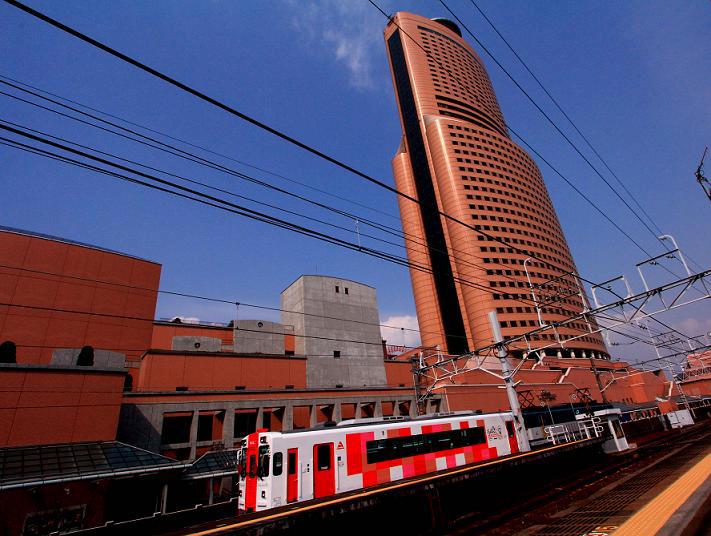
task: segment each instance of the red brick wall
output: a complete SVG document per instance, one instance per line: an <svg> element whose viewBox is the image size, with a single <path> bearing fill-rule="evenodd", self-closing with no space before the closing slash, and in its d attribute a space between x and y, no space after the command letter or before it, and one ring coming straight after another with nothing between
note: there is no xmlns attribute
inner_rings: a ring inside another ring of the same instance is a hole
<svg viewBox="0 0 711 536"><path fill-rule="evenodd" d="M0 368L0 447L110 440L115 440L125 375L122 371L104 372L84 370L71 370L6 366Z"/></svg>
<svg viewBox="0 0 711 536"><path fill-rule="evenodd" d="M192 390L234 390L235 386L242 385L249 389L283 389L287 385L293 385L295 389L304 388L306 384L306 360L301 358L244 357L227 354L172 354L148 353L142 360L138 381L134 386L135 391L175 391L176 386L185 386Z"/></svg>
<svg viewBox="0 0 711 536"><path fill-rule="evenodd" d="M161 266L155 263L93 248L9 231L0 230L0 342L11 339L18 347L18 363L50 363L53 348L79 348L86 345L127 354L129 359L136 359L150 346ZM127 287L138 287L149 290L141 290Z"/></svg>

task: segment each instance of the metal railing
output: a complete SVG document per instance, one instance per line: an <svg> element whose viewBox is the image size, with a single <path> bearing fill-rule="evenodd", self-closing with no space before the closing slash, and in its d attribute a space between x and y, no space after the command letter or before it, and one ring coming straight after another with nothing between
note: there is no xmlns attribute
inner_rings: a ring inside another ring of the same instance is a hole
<svg viewBox="0 0 711 536"><path fill-rule="evenodd" d="M544 427L546 439L555 445L581 440L601 437L604 433L604 429L601 417L593 417L591 418L578 421L552 425Z"/></svg>

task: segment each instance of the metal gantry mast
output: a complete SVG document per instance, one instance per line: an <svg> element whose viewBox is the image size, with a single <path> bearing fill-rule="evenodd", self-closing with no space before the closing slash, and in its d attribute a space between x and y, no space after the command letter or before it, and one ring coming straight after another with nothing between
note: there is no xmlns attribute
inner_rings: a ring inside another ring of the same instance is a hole
<svg viewBox="0 0 711 536"><path fill-rule="evenodd" d="M700 163L695 172L696 179L706 195L711 202L711 183L708 178L704 176L703 171L703 167L705 158L708 151L708 147L706 147L702 155Z"/></svg>
<svg viewBox="0 0 711 536"><path fill-rule="evenodd" d="M651 289L643 276L644 292L635 295L623 275L592 287L595 308L586 308L580 313L560 321L547 323L534 330L493 343L466 354L446 357L439 354L430 358L422 358L414 363L413 372L417 386L418 403L426 400L434 390L461 374L476 370L490 374L503 381L514 376L528 358L535 357L540 361L544 358L543 350L553 347L563 347L572 341L591 334L612 330L616 327L641 321L661 313L682 307L711 297L711 269L693 274L687 272L687 276ZM494 356L500 356L502 348L505 352L514 343L525 345L526 351L522 360L511 373L499 374L486 368L485 364L489 366ZM579 335L563 339L557 337L556 341L541 345L535 343L541 334L552 331L557 334L557 328L565 326L582 319L588 328ZM617 281L624 281L627 295L609 303L600 303L599 290L606 290L617 296L612 290L612 284ZM700 294L695 296L690 295L692 289ZM604 320L604 325L598 323L598 319ZM639 265L655 261L651 259Z"/></svg>

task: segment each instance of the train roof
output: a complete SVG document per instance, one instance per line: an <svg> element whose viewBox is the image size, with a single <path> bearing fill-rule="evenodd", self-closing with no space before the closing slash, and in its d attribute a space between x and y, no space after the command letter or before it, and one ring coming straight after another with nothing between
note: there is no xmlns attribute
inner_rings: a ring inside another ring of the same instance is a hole
<svg viewBox="0 0 711 536"><path fill-rule="evenodd" d="M424 415L413 417L396 416L359 419L351 419L331 424L323 424L319 426L306 429L300 429L277 432L267 432L269 433L286 435L300 433L319 431L328 431L367 426L386 425L397 425L405 423L419 423L424 421L437 420L449 418L459 418L475 416L482 418L493 416L512 416L512 412L482 413L471 411L458 411L456 412L447 412Z"/></svg>

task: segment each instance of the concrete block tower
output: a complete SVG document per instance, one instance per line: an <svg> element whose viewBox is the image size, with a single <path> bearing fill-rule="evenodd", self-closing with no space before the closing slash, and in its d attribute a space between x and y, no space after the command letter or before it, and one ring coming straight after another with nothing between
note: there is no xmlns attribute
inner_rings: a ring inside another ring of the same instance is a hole
<svg viewBox="0 0 711 536"><path fill-rule="evenodd" d="M386 384L384 357L375 289L367 285L344 279L325 276L305 275L300 277L281 293L282 324L294 326L295 354L307 356L307 387L350 387L377 386Z"/></svg>

